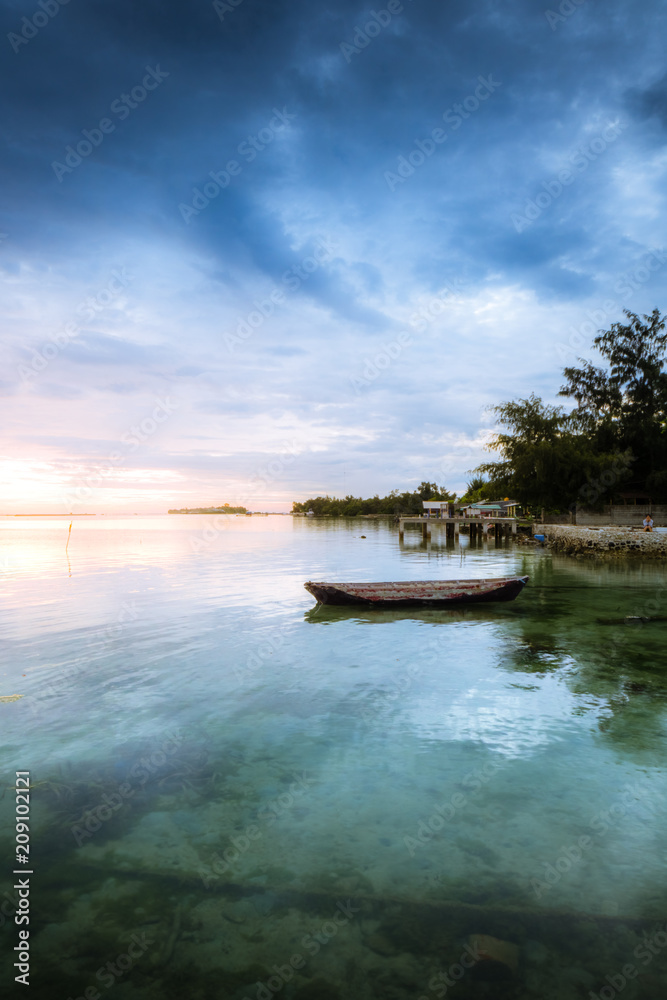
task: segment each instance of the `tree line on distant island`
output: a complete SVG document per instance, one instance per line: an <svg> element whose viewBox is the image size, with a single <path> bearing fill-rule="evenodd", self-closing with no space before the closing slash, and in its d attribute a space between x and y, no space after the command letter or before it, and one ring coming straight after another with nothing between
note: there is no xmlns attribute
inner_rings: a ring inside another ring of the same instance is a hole
<svg viewBox="0 0 667 1000"><path fill-rule="evenodd" d="M227 503L219 506L192 508L172 509L167 510L169 514L247 514L247 508L240 506L231 506Z"/></svg>

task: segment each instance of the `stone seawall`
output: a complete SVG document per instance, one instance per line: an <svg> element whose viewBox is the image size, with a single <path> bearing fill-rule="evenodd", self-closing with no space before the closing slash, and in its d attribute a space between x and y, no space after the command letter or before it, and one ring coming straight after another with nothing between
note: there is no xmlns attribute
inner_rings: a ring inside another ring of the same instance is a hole
<svg viewBox="0 0 667 1000"><path fill-rule="evenodd" d="M566 525L545 525L535 525L534 534L545 534L548 545L555 551L574 555L637 556L655 558L667 558L667 532L653 532L649 533L635 529L613 526L594 528Z"/></svg>

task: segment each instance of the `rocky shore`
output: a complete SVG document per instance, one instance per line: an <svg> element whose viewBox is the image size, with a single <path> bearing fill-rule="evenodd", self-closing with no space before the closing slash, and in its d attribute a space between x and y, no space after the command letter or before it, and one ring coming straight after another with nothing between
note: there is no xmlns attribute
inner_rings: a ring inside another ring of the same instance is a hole
<svg viewBox="0 0 667 1000"><path fill-rule="evenodd" d="M548 545L555 551L573 555L604 555L608 557L627 556L637 556L653 558L667 558L667 532L655 532L647 533L637 528L611 527L590 528L567 525L535 525L535 534L544 534Z"/></svg>

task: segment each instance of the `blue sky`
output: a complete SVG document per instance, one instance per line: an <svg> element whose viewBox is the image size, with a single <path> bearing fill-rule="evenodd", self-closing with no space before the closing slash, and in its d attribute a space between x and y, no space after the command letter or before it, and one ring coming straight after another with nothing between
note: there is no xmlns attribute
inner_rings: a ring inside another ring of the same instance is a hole
<svg viewBox="0 0 667 1000"><path fill-rule="evenodd" d="M665 4L563 0L552 8L521 0L392 0L388 3L245 0L182 3L8 0L0 3L4 107L0 238L3 314L1 511L144 511L229 501L258 510L290 509L291 501L322 493L366 495L414 487L429 478L461 493L495 426L488 406L534 392L554 402L563 367L587 352L596 330L622 318L624 307L640 313L665 308L667 249L665 206L667 83L664 60Z"/></svg>

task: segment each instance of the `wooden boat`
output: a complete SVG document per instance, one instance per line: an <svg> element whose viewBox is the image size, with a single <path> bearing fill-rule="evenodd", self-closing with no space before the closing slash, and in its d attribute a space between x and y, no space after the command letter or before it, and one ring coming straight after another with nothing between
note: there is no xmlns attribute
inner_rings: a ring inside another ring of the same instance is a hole
<svg viewBox="0 0 667 1000"><path fill-rule="evenodd" d="M528 575L523 577L462 580L441 580L393 582L354 582L350 583L308 582L304 585L319 603L341 605L361 604L381 608L394 608L419 605L435 607L484 602L504 602L514 600L528 581Z"/></svg>

